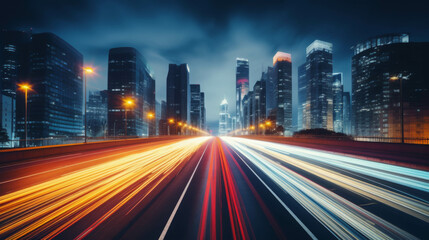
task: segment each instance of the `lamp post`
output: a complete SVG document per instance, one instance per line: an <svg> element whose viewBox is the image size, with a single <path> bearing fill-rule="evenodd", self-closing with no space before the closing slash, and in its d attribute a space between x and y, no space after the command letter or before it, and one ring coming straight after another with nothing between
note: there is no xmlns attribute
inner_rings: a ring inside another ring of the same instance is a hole
<svg viewBox="0 0 429 240"><path fill-rule="evenodd" d="M152 125L152 119L154 119L155 115L154 113L150 112L147 114L148 121L149 119L148 124L148 136L150 136L150 129Z"/></svg>
<svg viewBox="0 0 429 240"><path fill-rule="evenodd" d="M133 101L132 99L126 99L124 103L125 105L125 139L127 136L127 116L128 106L132 106L134 102Z"/></svg>
<svg viewBox="0 0 429 240"><path fill-rule="evenodd" d="M24 91L25 95L25 147L27 147L27 104L28 94L28 90L32 90L30 85L24 83L19 85L21 90Z"/></svg>
<svg viewBox="0 0 429 240"><path fill-rule="evenodd" d="M261 127L262 133L264 136L265 134L265 128L264 124L260 123L262 124L259 124L260 129Z"/></svg>
<svg viewBox="0 0 429 240"><path fill-rule="evenodd" d="M87 143L87 79L87 74L91 74L93 73L93 69L89 67L85 67L83 72L84 78L84 143Z"/></svg>
<svg viewBox="0 0 429 240"><path fill-rule="evenodd" d="M171 117L168 121L168 134L170 137L170 125L174 123L174 119L172 118Z"/></svg>
<svg viewBox="0 0 429 240"><path fill-rule="evenodd" d="M400 108L401 120L401 143L404 143L404 115L403 110L404 112L403 105L403 80L401 76L394 76L389 79L393 81L399 80L400 88L400 104L401 110Z"/></svg>

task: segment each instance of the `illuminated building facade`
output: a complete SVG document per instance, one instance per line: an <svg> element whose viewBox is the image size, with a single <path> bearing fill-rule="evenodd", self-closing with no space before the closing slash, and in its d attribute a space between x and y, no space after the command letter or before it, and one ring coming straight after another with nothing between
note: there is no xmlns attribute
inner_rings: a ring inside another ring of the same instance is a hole
<svg viewBox="0 0 429 240"><path fill-rule="evenodd" d="M341 73L333 73L332 78L333 76L333 86L332 84L333 90L333 117L334 131L337 132L343 132L343 74Z"/></svg>
<svg viewBox="0 0 429 240"><path fill-rule="evenodd" d="M306 62L298 67L298 101L297 122L297 126L298 130L299 130L305 129L306 123L305 125L307 113L306 115L305 113L307 100L307 86L308 82L306 76Z"/></svg>
<svg viewBox="0 0 429 240"><path fill-rule="evenodd" d="M155 86L152 73L147 65L146 61L140 53L135 48L127 47L109 49L108 72L108 132L110 136L149 136L149 121L147 114L155 111L155 101L154 90ZM127 99L132 103L126 104Z"/></svg>
<svg viewBox="0 0 429 240"><path fill-rule="evenodd" d="M206 116L205 99L205 94L206 93L202 92L200 94L200 100L201 106L200 104L201 118L201 123L200 127L204 132L206 129Z"/></svg>
<svg viewBox="0 0 429 240"><path fill-rule="evenodd" d="M102 91L90 91L88 96L87 107L87 132L88 136L95 137L101 137L106 134L107 126L107 99L108 93L107 89Z"/></svg>
<svg viewBox="0 0 429 240"><path fill-rule="evenodd" d="M351 127L351 107L350 92L343 92L343 133L350 135L352 134Z"/></svg>
<svg viewBox="0 0 429 240"><path fill-rule="evenodd" d="M201 124L201 96L200 85L198 84L190 84L191 101L190 110L190 124L195 127L200 128Z"/></svg>
<svg viewBox="0 0 429 240"><path fill-rule="evenodd" d="M20 110L22 113L21 109L16 109L16 103L21 99L16 99L16 92L17 84L24 79L28 79L28 53L31 34L26 32L20 31L0 30L0 90L1 104L0 113L2 116L0 124L2 128L6 129L9 139L14 139L16 134L16 110Z"/></svg>
<svg viewBox="0 0 429 240"><path fill-rule="evenodd" d="M172 119L176 122L190 123L190 102L191 96L190 92L189 75L190 71L187 64L182 64L178 65L174 64L169 64L169 69L167 77L167 119ZM176 128L171 128L170 131L171 134L177 134L178 132Z"/></svg>
<svg viewBox="0 0 429 240"><path fill-rule="evenodd" d="M219 118L219 135L224 135L228 134L229 130L229 126L228 122L230 121L230 116L228 110L228 103L226 99L223 99L223 100L220 105Z"/></svg>
<svg viewBox="0 0 429 240"><path fill-rule="evenodd" d="M243 117L243 101L244 97L248 94L249 90L249 62L247 59L241 58L237 58L236 61L236 118L237 124L236 124L238 128L242 127Z"/></svg>
<svg viewBox="0 0 429 240"><path fill-rule="evenodd" d="M29 77L31 80L32 89L28 95L28 139L34 139L56 137L70 137L83 135L83 85L82 76L83 56L76 49L59 37L51 33L33 34L29 48ZM24 111L17 111L17 129L21 139L24 139ZM23 109L24 103L24 94L20 91L18 94L17 109ZM39 142L30 143L33 145L43 143Z"/></svg>
<svg viewBox="0 0 429 240"><path fill-rule="evenodd" d="M333 130L333 101L332 78L332 44L324 41L316 40L306 48L306 77L308 81L306 111L306 124L305 129L323 128L324 129Z"/></svg>
<svg viewBox="0 0 429 240"><path fill-rule="evenodd" d="M352 59L352 85L353 93L352 100L354 124L354 131L357 136L369 136L384 137L400 139L402 135L401 126L401 120L403 115L404 138L427 138L429 134L429 106L428 102L429 96L429 43L409 42L408 34L391 34L377 37L356 45ZM401 114L401 106L404 114Z"/></svg>
<svg viewBox="0 0 429 240"><path fill-rule="evenodd" d="M292 135L293 131L292 130L292 69L291 54L282 52L277 52L273 58L274 79L276 86L274 90L274 94L276 103L276 112L275 116L276 122L276 126L282 126L284 130L284 135Z"/></svg>

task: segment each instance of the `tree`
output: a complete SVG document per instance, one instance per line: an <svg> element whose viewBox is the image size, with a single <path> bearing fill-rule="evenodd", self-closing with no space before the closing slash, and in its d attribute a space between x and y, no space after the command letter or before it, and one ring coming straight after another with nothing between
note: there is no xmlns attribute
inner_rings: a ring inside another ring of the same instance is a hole
<svg viewBox="0 0 429 240"><path fill-rule="evenodd" d="M9 137L5 128L1 128L0 131L0 143L4 144L6 142L10 141Z"/></svg>

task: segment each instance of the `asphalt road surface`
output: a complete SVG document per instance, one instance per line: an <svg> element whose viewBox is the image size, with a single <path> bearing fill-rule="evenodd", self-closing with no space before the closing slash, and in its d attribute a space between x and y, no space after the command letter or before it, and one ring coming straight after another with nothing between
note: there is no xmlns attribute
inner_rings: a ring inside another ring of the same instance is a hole
<svg viewBox="0 0 429 240"><path fill-rule="evenodd" d="M184 140L171 140L147 144L125 146L22 161L0 165L0 239L34 238L38 239L303 239L429 239L429 173L425 171L386 164L319 150L269 142L237 138L198 137Z"/></svg>

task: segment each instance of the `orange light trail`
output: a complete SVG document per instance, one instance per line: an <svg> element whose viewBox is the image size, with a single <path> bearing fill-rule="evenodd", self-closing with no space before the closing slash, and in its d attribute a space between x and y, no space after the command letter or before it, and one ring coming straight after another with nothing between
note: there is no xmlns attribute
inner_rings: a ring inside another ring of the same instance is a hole
<svg viewBox="0 0 429 240"><path fill-rule="evenodd" d="M0 238L12 239L23 238L32 238L40 236L49 229L49 233L42 239L51 239L114 197L120 197L120 201L115 204L109 211L99 218L88 228L77 237L82 238L120 209L139 193L144 192L144 198L157 187L171 174L189 160L192 156L210 137L200 137L162 145L153 149L133 154L80 170L71 173L43 183L1 196L0 201ZM125 209L126 212L133 209Z"/></svg>

